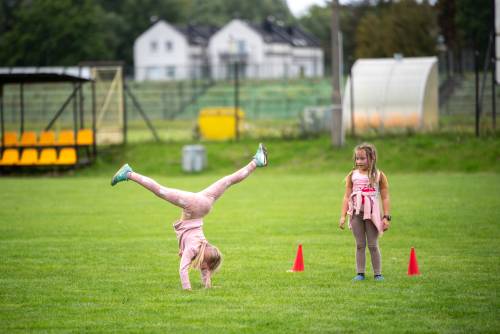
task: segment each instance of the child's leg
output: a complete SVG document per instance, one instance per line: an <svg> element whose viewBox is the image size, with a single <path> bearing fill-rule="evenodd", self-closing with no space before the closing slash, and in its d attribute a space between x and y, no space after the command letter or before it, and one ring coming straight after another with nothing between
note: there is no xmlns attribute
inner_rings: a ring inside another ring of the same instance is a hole
<svg viewBox="0 0 500 334"><path fill-rule="evenodd" d="M224 177L220 179L199 193L210 198L214 201L218 199L222 195L226 189L232 185L237 183L243 180L256 169L257 166L255 161L253 159L249 164L232 174Z"/></svg>
<svg viewBox="0 0 500 334"><path fill-rule="evenodd" d="M374 275L381 275L381 256L378 244L378 237L379 233L377 229L373 223L367 220L366 225L366 231L368 246L370 252L372 265L373 267Z"/></svg>
<svg viewBox="0 0 500 334"><path fill-rule="evenodd" d="M355 238L356 244L356 265L357 273L365 273L365 266L366 258L365 254L366 244L365 223L362 218L363 217L362 213L359 215L353 214L351 220L352 232Z"/></svg>
<svg viewBox="0 0 500 334"><path fill-rule="evenodd" d="M159 197L166 200L172 204L185 209L192 200L195 194L188 192L171 188L167 188L162 186L154 180L150 178L134 172L129 172L127 178L141 185L152 192Z"/></svg>

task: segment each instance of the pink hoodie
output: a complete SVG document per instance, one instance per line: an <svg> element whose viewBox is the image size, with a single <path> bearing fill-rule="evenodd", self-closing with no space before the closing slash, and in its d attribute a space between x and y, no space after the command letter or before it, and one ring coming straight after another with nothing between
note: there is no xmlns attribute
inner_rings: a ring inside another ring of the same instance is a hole
<svg viewBox="0 0 500 334"><path fill-rule="evenodd" d="M195 258L199 251L201 244L207 242L202 229L203 223L203 219L193 219L191 220L178 220L173 226L178 240L181 259L179 271L183 289L191 289L191 286L189 278L189 267L193 259ZM210 286L210 270L201 270L201 279L206 288Z"/></svg>

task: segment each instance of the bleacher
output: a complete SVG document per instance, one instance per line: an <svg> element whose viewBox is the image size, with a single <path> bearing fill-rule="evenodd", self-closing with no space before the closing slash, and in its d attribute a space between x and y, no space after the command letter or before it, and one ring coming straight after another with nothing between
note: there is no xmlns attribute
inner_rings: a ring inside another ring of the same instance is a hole
<svg viewBox="0 0 500 334"><path fill-rule="evenodd" d="M72 130L62 130L57 133L54 131L42 131L38 134L33 131L24 131L19 138L17 132L4 132L0 148L1 154L0 167L5 168L26 168L68 166L75 166L89 163L95 155L94 136L92 129L80 129L76 133Z"/></svg>

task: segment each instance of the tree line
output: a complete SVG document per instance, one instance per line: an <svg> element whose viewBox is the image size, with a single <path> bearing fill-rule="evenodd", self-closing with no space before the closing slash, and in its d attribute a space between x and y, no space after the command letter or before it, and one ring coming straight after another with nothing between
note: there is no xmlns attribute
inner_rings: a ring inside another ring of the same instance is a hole
<svg viewBox="0 0 500 334"><path fill-rule="evenodd" d="M258 23L270 15L287 24L298 24L318 38L325 53L325 59L327 66L331 58L331 3L327 2L322 6L313 6L302 16L297 18L292 15L285 0L255 0L249 1L231 0L21 0L2 0L0 7L0 66L68 66L77 64L82 61L124 61L127 66L133 66L133 45L136 38L157 20L163 19L175 25L200 24L221 26L236 17ZM476 47L485 52L489 34L493 26L493 0L439 0L432 4L427 0L355 0L339 7L340 28L342 32L345 59L349 63L360 57L392 57L396 52L408 56L427 56L437 54L439 42L454 50Z"/></svg>

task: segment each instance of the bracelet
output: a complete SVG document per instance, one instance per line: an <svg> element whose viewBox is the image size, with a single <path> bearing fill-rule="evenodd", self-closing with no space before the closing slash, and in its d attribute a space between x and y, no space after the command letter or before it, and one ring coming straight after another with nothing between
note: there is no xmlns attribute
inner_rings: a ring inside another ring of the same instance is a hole
<svg viewBox="0 0 500 334"><path fill-rule="evenodd" d="M384 215L382 218L384 219L385 218L389 221L391 221L391 217L392 219L391 215Z"/></svg>

